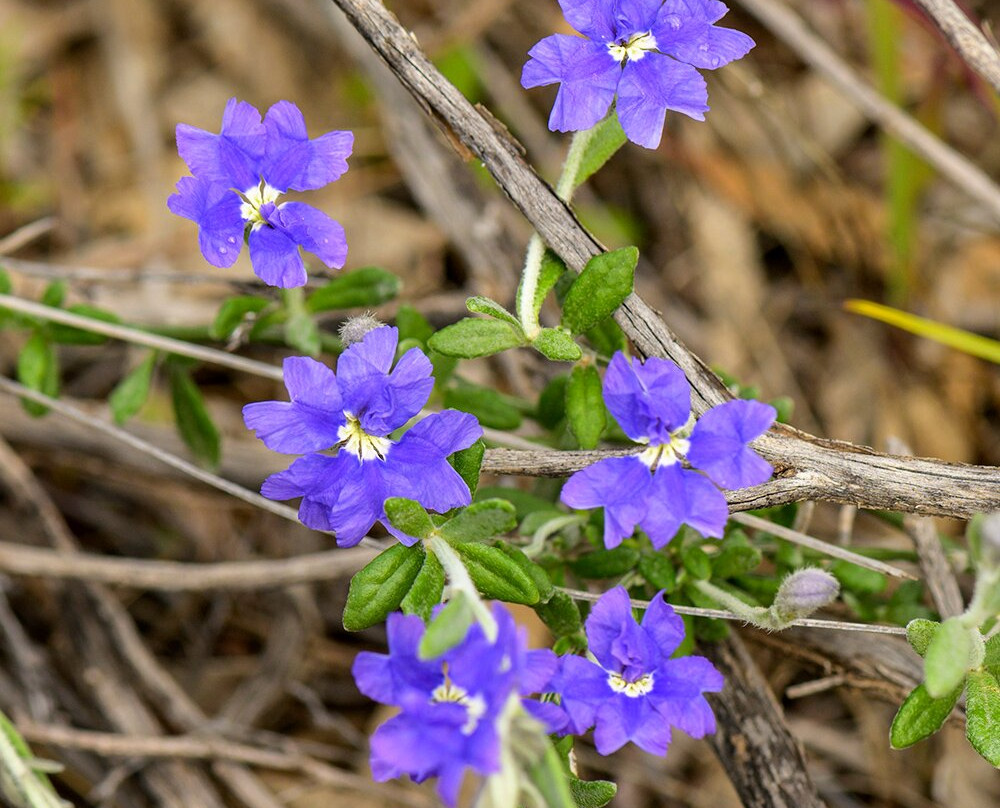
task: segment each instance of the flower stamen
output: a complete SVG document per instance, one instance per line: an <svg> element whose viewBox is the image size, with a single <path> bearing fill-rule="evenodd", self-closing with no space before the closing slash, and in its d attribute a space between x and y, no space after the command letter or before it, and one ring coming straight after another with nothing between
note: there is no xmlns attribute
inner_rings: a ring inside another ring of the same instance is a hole
<svg viewBox="0 0 1000 808"><path fill-rule="evenodd" d="M607 45L608 52L615 60L623 64L629 61L640 61L648 51L655 50L657 46L656 40L652 33L647 31L634 34L626 40L622 39Z"/></svg>
<svg viewBox="0 0 1000 808"><path fill-rule="evenodd" d="M384 461L392 444L388 438L369 435L362 428L359 420L349 413L345 413L346 423L338 429L338 436L342 448L358 457L361 461L368 461L376 459Z"/></svg>
<svg viewBox="0 0 1000 808"><path fill-rule="evenodd" d="M646 695L652 691L653 687L653 674L649 673L642 676L634 681L630 682L626 680L618 673L611 672L608 676L607 683L612 690L617 693L622 693L631 698L635 698Z"/></svg>

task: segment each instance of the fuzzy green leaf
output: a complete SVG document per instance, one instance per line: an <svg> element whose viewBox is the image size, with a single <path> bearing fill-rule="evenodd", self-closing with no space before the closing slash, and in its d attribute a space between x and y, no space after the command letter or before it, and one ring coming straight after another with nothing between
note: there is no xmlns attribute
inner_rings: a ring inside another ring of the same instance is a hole
<svg viewBox="0 0 1000 808"><path fill-rule="evenodd" d="M19 381L27 387L52 397L57 397L59 392L59 368L58 357L51 342L43 332L37 331L31 336L18 355L17 366L17 376ZM43 415L49 410L44 405L22 399L22 405L27 412L35 417Z"/></svg>
<svg viewBox="0 0 1000 808"><path fill-rule="evenodd" d="M574 180L574 187L579 187L596 172L623 146L627 139L619 121L616 113L613 109L610 114L593 128Z"/></svg>
<svg viewBox="0 0 1000 808"><path fill-rule="evenodd" d="M488 356L525 344L525 338L519 329L506 322L490 319L466 318L443 329L432 336L428 341L429 347L443 355L461 358L474 358Z"/></svg>
<svg viewBox="0 0 1000 808"><path fill-rule="evenodd" d="M654 552L643 554L640 558L638 564L638 571L648 583L658 590L664 590L669 594L676 588L676 572L673 561L666 554Z"/></svg>
<svg viewBox="0 0 1000 808"><path fill-rule="evenodd" d="M914 619L909 622L906 627L906 637L913 650L922 657L926 655L929 646L936 635L941 623L925 619Z"/></svg>
<svg viewBox="0 0 1000 808"><path fill-rule="evenodd" d="M956 618L952 618L943 622L928 645L924 659L925 683L929 695L934 698L941 698L949 694L960 685L970 668L970 655L973 649L973 637L971 631Z"/></svg>
<svg viewBox="0 0 1000 808"><path fill-rule="evenodd" d="M632 291L634 272L638 259L638 250L634 247L628 247L601 254L591 259L567 292L563 305L562 326L574 334L583 334L614 313Z"/></svg>
<svg viewBox="0 0 1000 808"><path fill-rule="evenodd" d="M966 729L968 740L980 755L995 767L1000 768L1000 683L991 673L984 671L973 671L968 678L968 686L966 699L967 721Z"/></svg>
<svg viewBox="0 0 1000 808"><path fill-rule="evenodd" d="M462 642L475 619L475 613L466 596L459 591L445 606L428 626L418 648L418 656L424 660L436 658Z"/></svg>
<svg viewBox="0 0 1000 808"><path fill-rule="evenodd" d="M470 312L482 314L508 323L515 327L520 331L521 327L519 322L516 317L500 304L487 297L481 296L472 296L466 300L466 307Z"/></svg>
<svg viewBox="0 0 1000 808"><path fill-rule="evenodd" d="M454 453L449 458L449 462L469 488L470 496L474 497L478 487L480 472L485 452L485 442L480 439L467 448Z"/></svg>
<svg viewBox="0 0 1000 808"><path fill-rule="evenodd" d="M444 395L444 406L473 414L483 426L496 429L509 430L516 429L522 422L521 413L495 391L466 384L446 388Z"/></svg>
<svg viewBox="0 0 1000 808"><path fill-rule="evenodd" d="M584 555L569 564L575 574L582 578L593 579L613 578L635 569L640 557L637 550L623 545L613 549L601 549Z"/></svg>
<svg viewBox="0 0 1000 808"><path fill-rule="evenodd" d="M221 441L219 432L207 409L201 392L191 377L188 367L176 362L168 362L168 377L170 386L172 403L177 428L180 435L197 460L210 468L218 467L221 455Z"/></svg>
<svg viewBox="0 0 1000 808"><path fill-rule="evenodd" d="M942 698L933 698L927 692L925 685L921 684L911 692L901 706L892 723L890 731L890 742L893 748L900 749L908 747L934 734L943 724L954 707L963 689L959 688Z"/></svg>
<svg viewBox="0 0 1000 808"><path fill-rule="evenodd" d="M396 544L379 554L352 578L343 616L344 628L349 631L358 631L384 621L387 616L398 607L410 590L423 566L425 553L420 543L410 547Z"/></svg>
<svg viewBox="0 0 1000 808"><path fill-rule="evenodd" d="M486 598L500 600L505 602L532 605L539 601L540 594L532 578L521 569L519 565L499 548L481 544L467 542L453 545L456 552L461 558L478 590Z"/></svg>
<svg viewBox="0 0 1000 808"><path fill-rule="evenodd" d="M514 529L517 523L515 507L509 502L502 499L489 499L476 502L463 509L454 517L438 529L439 535L451 542L481 542Z"/></svg>
<svg viewBox="0 0 1000 808"><path fill-rule="evenodd" d="M602 392L602 381L599 373L594 365L577 366L573 368L565 393L565 409L570 429L577 439L582 449L592 449L596 447L607 422L606 413Z"/></svg>
<svg viewBox="0 0 1000 808"><path fill-rule="evenodd" d="M543 328L531 343L534 348L547 358L554 361L576 361L582 357L582 351L569 333L556 328Z"/></svg>
<svg viewBox="0 0 1000 808"><path fill-rule="evenodd" d="M53 341L60 344L81 345L100 345L106 343L108 339L105 335L79 328L53 322L49 326L49 333ZM71 305L66 311L98 321L106 323L119 324L122 320L114 313L83 303Z"/></svg>
<svg viewBox="0 0 1000 808"><path fill-rule="evenodd" d="M582 630L583 624L579 608L574 600L564 592L556 590L547 602L536 604L533 608L555 637L561 637L575 634Z"/></svg>
<svg viewBox="0 0 1000 808"><path fill-rule="evenodd" d="M426 621L430 619L434 607L441 603L445 582L445 574L441 563L433 553L424 553L423 563L409 590L401 602L400 607L405 614L416 614Z"/></svg>
<svg viewBox="0 0 1000 808"><path fill-rule="evenodd" d="M220 307L210 328L209 334L214 340L227 340L249 314L258 314L271 303L266 299L254 296L235 296L225 300Z"/></svg>
<svg viewBox="0 0 1000 808"><path fill-rule="evenodd" d="M394 528L408 535L421 539L426 538L434 530L434 526L426 510L419 503L414 500L398 497L393 497L385 500L384 506L388 520Z"/></svg>

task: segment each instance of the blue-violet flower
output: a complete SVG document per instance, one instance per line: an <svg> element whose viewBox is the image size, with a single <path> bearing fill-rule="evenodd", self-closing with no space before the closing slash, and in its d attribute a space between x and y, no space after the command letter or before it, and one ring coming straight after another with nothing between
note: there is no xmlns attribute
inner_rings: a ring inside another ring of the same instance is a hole
<svg viewBox="0 0 1000 808"><path fill-rule="evenodd" d="M308 278L299 247L316 255L328 268L341 268L346 260L347 244L343 227L318 209L300 202L277 202L286 191L316 190L336 180L347 170L347 159L353 148L353 133L335 130L310 141L301 112L292 102L280 101L271 107L262 121L257 108L233 98L227 103L219 135L181 123L176 128L177 149L194 176L182 177L168 201L169 210L198 224L200 250L207 261L217 267L233 266L246 239L254 272L266 284L285 288L303 286Z"/></svg>
<svg viewBox="0 0 1000 808"><path fill-rule="evenodd" d="M668 359L650 358L645 363L626 359L620 351L611 360L602 385L605 404L629 438L648 447L642 454L604 459L574 474L563 487L561 501L574 508L605 507L604 543L610 548L617 546L640 525L657 549L668 543L683 523L708 536L721 537L728 515L727 501L717 486L733 489L759 484L769 479L774 469L747 445L770 427L777 415L773 406L750 400L733 400L711 408L695 424L690 407L690 387L681 369Z"/></svg>
<svg viewBox="0 0 1000 808"><path fill-rule="evenodd" d="M310 528L335 531L339 546L355 546L377 520L406 545L417 540L394 529L385 518L384 501L391 496L417 500L427 509L442 512L471 503L469 488L447 461L447 456L474 443L483 432L474 416L450 409L428 416L409 429L397 443L387 436L418 414L433 389L430 360L416 347L406 352L391 371L398 340L397 328L384 326L369 331L362 340L348 347L338 360L336 374L322 363L306 357L287 357L282 367L291 402L267 401L248 404L243 409L244 421L270 449L284 453L305 453L286 470L269 476L260 492L269 499L284 500L302 497L298 518ZM340 449L334 457L318 452L331 448Z"/></svg>
<svg viewBox="0 0 1000 808"><path fill-rule="evenodd" d="M653 599L640 624L635 621L626 589L618 586L603 595L591 610L585 625L590 652L594 659L572 656L562 657L562 671L555 681L562 707L568 714L570 732L580 734L595 726L595 746L601 755L609 755L630 741L651 754L665 755L671 739L671 726L680 729L696 739L715 731L714 715L703 693L721 691L724 679L707 658L699 656L670 658L685 636L684 622L663 599L662 592Z"/></svg>
<svg viewBox="0 0 1000 808"><path fill-rule="evenodd" d="M559 666L557 657L549 649L527 650L525 633L502 606L494 602L492 611L499 629L495 642L489 642L480 624L473 624L462 642L437 659L421 660L417 652L426 627L418 615L390 614L387 623L389 654L363 652L357 655L352 671L361 692L378 702L401 707L401 712L380 726L371 738L371 763L374 780L383 781L408 774L417 783L438 776L438 793L448 805L454 806L466 769L485 776L500 770L502 741L497 723L514 698L552 733L566 728L566 715L557 705L520 698L550 689L549 685Z"/></svg>
<svg viewBox="0 0 1000 808"><path fill-rule="evenodd" d="M677 111L702 121L708 108L706 83L696 68L715 69L744 56L754 45L753 40L742 32L713 25L729 11L725 4L714 0L558 0L568 22L586 38L557 34L544 38L531 49L522 74L521 85L530 88L557 83L561 84L548 122L553 131L587 131L602 119L617 95L617 114L628 139L649 149L659 146L667 109Z"/></svg>

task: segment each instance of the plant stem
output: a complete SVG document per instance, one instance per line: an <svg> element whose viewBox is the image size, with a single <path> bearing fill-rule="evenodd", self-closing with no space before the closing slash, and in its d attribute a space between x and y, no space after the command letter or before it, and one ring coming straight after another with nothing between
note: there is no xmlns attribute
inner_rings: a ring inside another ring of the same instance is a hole
<svg viewBox="0 0 1000 808"><path fill-rule="evenodd" d="M488 607L482 600L462 560L446 540L437 535L432 535L426 544L442 565L453 593L462 593L467 597L477 620L481 625L488 641L494 642L498 635L498 626Z"/></svg>
<svg viewBox="0 0 1000 808"><path fill-rule="evenodd" d="M538 335L541 329L538 320L535 302L545 245L540 236L535 232L529 241L522 276L517 295L517 313L522 329L529 340L533 341ZM591 128L574 134L556 186L556 195L564 202L569 203L577 186L576 182L582 159L596 128Z"/></svg>

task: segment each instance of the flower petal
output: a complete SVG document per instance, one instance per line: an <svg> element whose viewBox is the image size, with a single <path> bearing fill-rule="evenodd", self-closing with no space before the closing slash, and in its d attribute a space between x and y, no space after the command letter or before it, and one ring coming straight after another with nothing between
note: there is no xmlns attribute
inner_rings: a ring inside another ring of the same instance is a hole
<svg viewBox="0 0 1000 808"><path fill-rule="evenodd" d="M344 458L344 481L336 488L329 488L309 498L327 508L327 519L331 529L335 532L338 546L349 547L356 545L364 538L376 521L384 517L384 503L387 496L384 477L385 465L381 460L359 461L357 457L347 452L340 452L336 459Z"/></svg>
<svg viewBox="0 0 1000 808"><path fill-rule="evenodd" d="M652 600L643 617L641 626L655 641L662 655L665 659L670 657L684 639L685 635L685 626L683 620L665 600L663 592L659 592Z"/></svg>
<svg viewBox="0 0 1000 808"><path fill-rule="evenodd" d="M704 114L709 108L707 104L707 87L703 78L693 67L661 54L650 52L643 59L629 61L625 66L618 88L617 112L624 131L631 141L647 148L654 149L659 145L667 109L677 111L698 120L704 120Z"/></svg>
<svg viewBox="0 0 1000 808"><path fill-rule="evenodd" d="M238 258L243 242L244 221L240 211L241 202L239 196L224 185L192 177L182 177L177 184L177 192L169 197L167 203L169 209L175 214L194 221L199 227L199 246L204 257L212 265L223 268L232 266Z"/></svg>
<svg viewBox="0 0 1000 808"><path fill-rule="evenodd" d="M266 135L258 110L248 103L232 98L228 102L223 115L221 131L218 135L184 124L179 124L176 129L178 152L193 173L201 179L223 183L228 187L244 191L259 183L260 162L264 155Z"/></svg>
<svg viewBox="0 0 1000 808"><path fill-rule="evenodd" d="M345 232L342 226L324 213L309 205L299 202L286 202L276 207L274 211L268 218L269 223L276 228L281 230L295 243L316 256L329 268L342 268L346 260L348 249Z"/></svg>
<svg viewBox="0 0 1000 808"><path fill-rule="evenodd" d="M604 542L607 548L614 548L633 533L635 526L646 516L647 498L651 483L649 469L636 457L605 458L594 464L575 473L565 484L560 497L562 502L571 507L581 509L604 507Z"/></svg>
<svg viewBox="0 0 1000 808"><path fill-rule="evenodd" d="M691 445L687 457L691 464L704 471L719 485L732 490L762 483L771 477L774 469L747 445L765 432L773 424L777 414L773 406L750 400L733 400L714 407L701 416L691 435Z"/></svg>
<svg viewBox="0 0 1000 808"><path fill-rule="evenodd" d="M613 693L607 683L607 673L598 665L582 657L570 655L562 658L562 671L557 680L557 691L561 697L561 704L569 719L569 725L573 734L582 734L594 725L596 714L601 705L611 697Z"/></svg>
<svg viewBox="0 0 1000 808"><path fill-rule="evenodd" d="M670 360L650 358L643 363L636 359L627 360L621 352L616 352L609 364L603 383L603 396L608 409L625 432L633 440L661 444L669 442L672 432L685 424L690 414L690 387L682 370Z"/></svg>
<svg viewBox="0 0 1000 808"><path fill-rule="evenodd" d="M656 669L660 660L660 654L653 638L637 624L633 615L627 591L621 585L606 592L592 608L585 623L585 627L589 650L606 671L618 673L627 681L632 682Z"/></svg>
<svg viewBox="0 0 1000 808"><path fill-rule="evenodd" d="M599 41L605 41L613 39L616 35L614 8L614 4L599 0L559 0L559 4L567 21L575 30L591 39Z"/></svg>
<svg viewBox="0 0 1000 808"><path fill-rule="evenodd" d="M296 105L288 101L279 101L269 109L264 119L266 134L266 158L264 162L263 174L268 183L284 192L289 189L299 191L318 189L336 180L348 170L347 160L353 149L353 134L348 131L333 131L309 141L303 115Z"/></svg>
<svg viewBox="0 0 1000 808"><path fill-rule="evenodd" d="M435 445L444 457L455 452L469 447L482 436L483 430L475 416L465 412L449 409L428 416L417 423L404 435L420 438Z"/></svg>
<svg viewBox="0 0 1000 808"><path fill-rule="evenodd" d="M398 332L395 327L381 326L365 334L361 341L353 344L339 357L337 365L337 375L343 392L345 408L357 417L367 409L370 398L380 392L394 359L398 340Z"/></svg>
<svg viewBox="0 0 1000 808"><path fill-rule="evenodd" d="M252 266L255 274L268 285L284 288L302 287L307 281L305 266L299 251L299 246L283 231L267 225L260 225L251 230L248 241Z"/></svg>
<svg viewBox="0 0 1000 808"><path fill-rule="evenodd" d="M385 435L402 426L413 417L418 414L432 392L434 383L431 361L418 349L412 348L403 355L389 375L376 375L367 383L364 405L357 411L362 428L370 434Z"/></svg>
<svg viewBox="0 0 1000 808"><path fill-rule="evenodd" d="M244 420L248 428L254 430L267 447L275 451L290 454L312 452L333 447L340 441L339 430L345 421L337 380L333 372L327 366L308 357L288 357L283 364L285 383L291 398L290 402L268 401L248 404L243 409Z"/></svg>
<svg viewBox="0 0 1000 808"><path fill-rule="evenodd" d="M616 27L618 38L626 39L637 33L643 33L651 30L661 4L662 0L617 0Z"/></svg>
<svg viewBox="0 0 1000 808"><path fill-rule="evenodd" d="M755 44L751 38L742 32L712 25L728 12L728 8L717 0L667 0L659 10L652 32L657 42L658 50L696 67L706 69L715 69L745 56Z"/></svg>
<svg viewBox="0 0 1000 808"><path fill-rule="evenodd" d="M621 73L620 65L603 44L574 36L555 34L541 40L529 52L529 59L523 69L521 81L523 87L529 88L561 83L548 122L549 128L554 131L577 131L589 129L602 119L611 105Z"/></svg>

